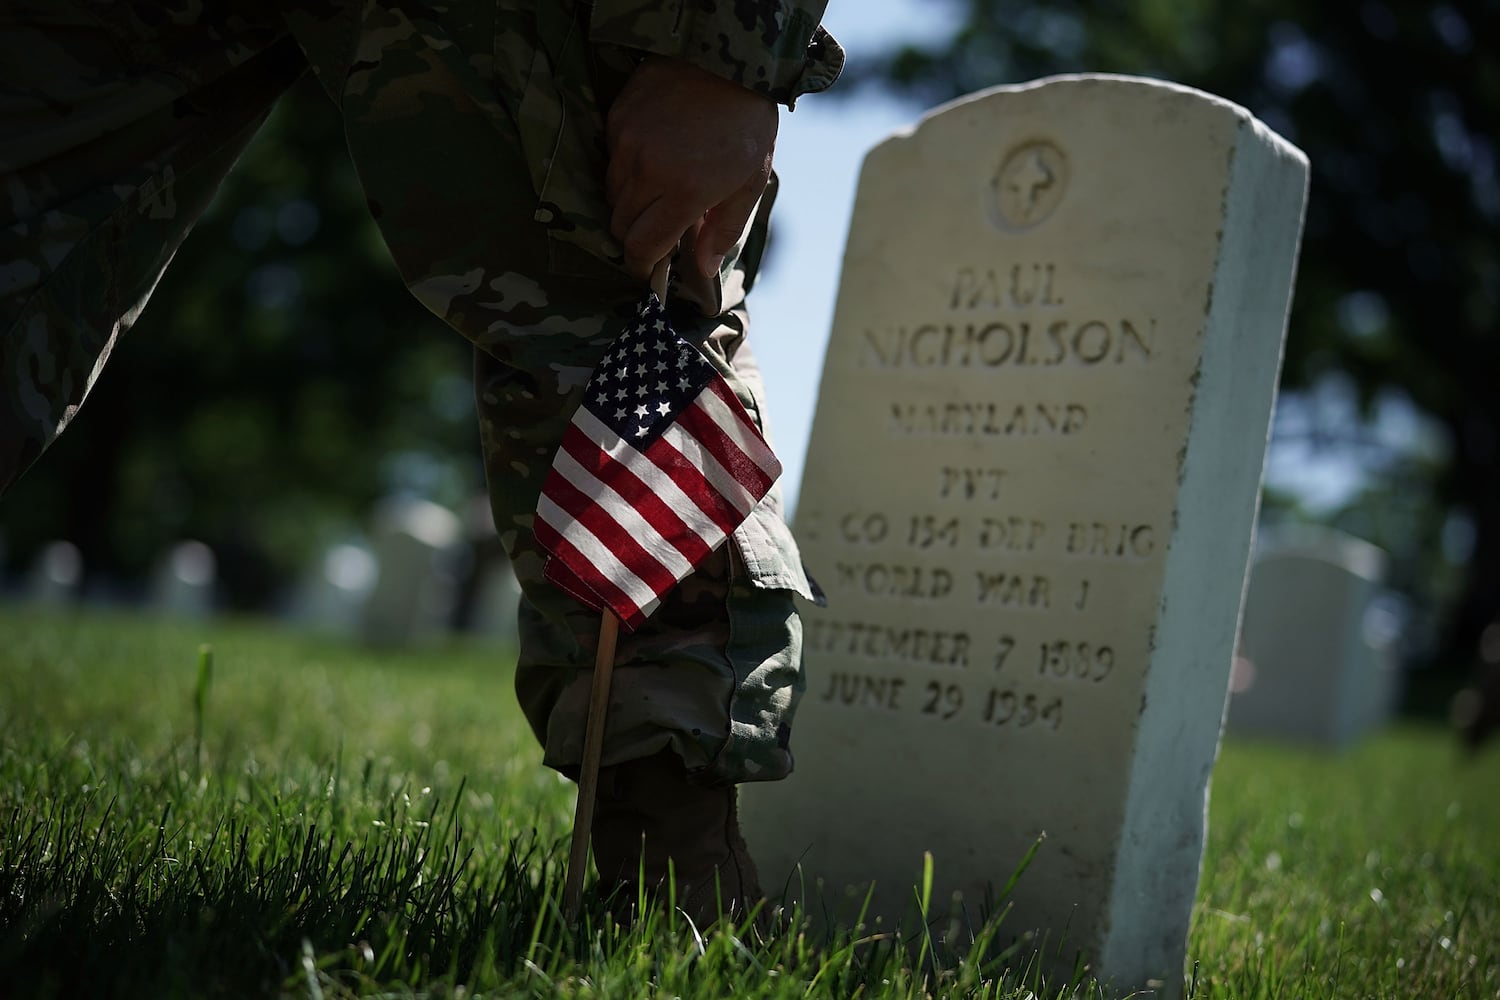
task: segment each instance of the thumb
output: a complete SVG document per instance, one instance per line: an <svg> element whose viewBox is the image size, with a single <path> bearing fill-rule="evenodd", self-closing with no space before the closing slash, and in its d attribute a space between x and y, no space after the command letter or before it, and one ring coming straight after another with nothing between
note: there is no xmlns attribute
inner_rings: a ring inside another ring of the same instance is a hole
<svg viewBox="0 0 1500 1000"><path fill-rule="evenodd" d="M736 246L763 192L767 180L763 177L757 176L706 213L695 245L695 265L706 278L716 276L725 255Z"/></svg>

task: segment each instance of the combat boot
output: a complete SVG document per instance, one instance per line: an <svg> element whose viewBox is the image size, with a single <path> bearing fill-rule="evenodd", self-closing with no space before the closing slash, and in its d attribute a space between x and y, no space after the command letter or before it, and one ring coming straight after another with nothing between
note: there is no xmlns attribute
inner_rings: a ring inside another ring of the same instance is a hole
<svg viewBox="0 0 1500 1000"><path fill-rule="evenodd" d="M691 783L681 759L669 749L655 755L602 768L591 834L601 893L610 899L611 914L627 925L633 920L642 888L647 899L661 906L668 900L669 860L675 877L676 903L701 931L725 915L741 920L764 899L757 875L737 822L737 790L734 785L710 788Z"/></svg>

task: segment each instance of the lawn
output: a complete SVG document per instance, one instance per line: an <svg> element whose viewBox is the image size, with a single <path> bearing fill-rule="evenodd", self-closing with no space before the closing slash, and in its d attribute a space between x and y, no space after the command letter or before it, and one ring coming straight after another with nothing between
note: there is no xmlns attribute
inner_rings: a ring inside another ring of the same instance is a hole
<svg viewBox="0 0 1500 1000"><path fill-rule="evenodd" d="M64 617L0 608L0 997L374 996L991 997L1110 996L1087 978L1042 981L1033 955L1011 941L1003 921L972 943L926 950L922 939L812 929L788 917L766 936L749 929L701 935L671 914L624 933L605 922L594 902L577 928L558 915L573 787L539 766L539 753L514 703L507 650L469 645L380 654L254 622L171 623L94 613ZM1500 746L1469 760L1439 728L1398 728L1343 755L1229 743L1215 773L1208 847L1189 949L1188 994L1197 997L1500 998Z"/></svg>

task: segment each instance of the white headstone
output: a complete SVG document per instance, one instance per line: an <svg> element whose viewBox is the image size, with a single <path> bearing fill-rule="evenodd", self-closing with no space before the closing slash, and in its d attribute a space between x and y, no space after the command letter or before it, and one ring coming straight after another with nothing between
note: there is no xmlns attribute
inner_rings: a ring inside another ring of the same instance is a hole
<svg viewBox="0 0 1500 1000"><path fill-rule="evenodd" d="M1218 742L1305 198L1306 158L1239 107L1188 88L1124 77L1066 77L989 91L943 107L870 152L861 176L796 521L806 561L828 591L829 608L805 614L808 686L793 732L798 771L783 784L744 787L746 829L766 885L806 885L809 908L856 914L873 880L872 913L890 921L909 911L926 852L934 856L936 920L960 893L967 925L975 926L1038 836L1047 838L1013 892L1006 933L1040 932L1066 965L1079 953L1115 988L1181 992L1185 941L1200 866L1208 779Z"/></svg>
<svg viewBox="0 0 1500 1000"><path fill-rule="evenodd" d="M1399 674L1390 609L1381 602L1386 554L1368 542L1331 532L1300 533L1264 540L1251 571L1227 722L1232 733L1343 747L1389 723L1395 712L1399 693Z"/></svg>
<svg viewBox="0 0 1500 1000"><path fill-rule="evenodd" d="M175 544L155 568L152 581L151 605L169 615L185 617L202 617L214 609L216 577L216 557L210 547L200 541L187 540Z"/></svg>
<svg viewBox="0 0 1500 1000"><path fill-rule="evenodd" d="M471 578L464 582L474 590L467 596L471 602L465 627L474 636L513 646L518 643L518 613L521 589L513 567L498 534L488 496L478 496L467 506L465 520Z"/></svg>
<svg viewBox="0 0 1500 1000"><path fill-rule="evenodd" d="M479 582L472 632L479 636L512 644L518 643L518 613L521 589L512 565L508 559L499 559L485 569Z"/></svg>
<svg viewBox="0 0 1500 1000"><path fill-rule="evenodd" d="M330 546L313 566L308 566L286 603L286 611L293 620L316 630L351 637L359 634L364 607L375 585L379 570L375 557L362 541L349 540Z"/></svg>
<svg viewBox="0 0 1500 1000"><path fill-rule="evenodd" d="M29 573L26 591L28 599L37 604L58 607L69 605L77 601L81 591L83 575L83 562L80 550L70 542L58 540L49 543L40 550L33 562Z"/></svg>
<svg viewBox="0 0 1500 1000"><path fill-rule="evenodd" d="M461 522L455 513L430 501L411 498L394 498L381 504L372 520L371 547L378 567L377 578L362 612L362 638L374 645L404 645L445 632L453 595L452 558L462 542Z"/></svg>

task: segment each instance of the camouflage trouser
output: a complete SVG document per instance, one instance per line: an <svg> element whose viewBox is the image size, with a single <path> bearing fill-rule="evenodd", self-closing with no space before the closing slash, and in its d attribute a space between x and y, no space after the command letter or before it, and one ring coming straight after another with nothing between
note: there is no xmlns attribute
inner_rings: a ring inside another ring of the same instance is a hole
<svg viewBox="0 0 1500 1000"><path fill-rule="evenodd" d="M514 49L517 29L531 23L503 2L446 33L378 3L338 20L350 32L349 63L333 78L315 55L318 39L291 35L267 6L178 2L120 5L42 3L0 15L0 150L6 193L0 216L0 489L13 480L65 426L175 251L278 96L313 60L325 87L341 107L352 157L398 269L414 295L475 346L476 392L492 508L523 589L517 690L551 766L567 771L579 764L598 618L542 580L542 563L530 527L540 484L593 365L623 325L643 290L616 267L558 236L558 221L537 197L536 166L523 151L536 148L514 79L549 79L532 66L474 83L497 51L486 30ZM620 641L604 759L612 764L672 747L703 781L777 779L790 771L787 731L801 682L801 635L792 600L809 586L773 494L708 565L677 588L646 626ZM720 312L710 318L683 302L673 312L681 333L701 343L754 417L761 418L759 380L744 341L743 289L754 261L726 269ZM598 161L547 163L550 188L573 176L598 189ZM570 56L549 47L556 77ZM569 46L586 44L564 29Z"/></svg>

